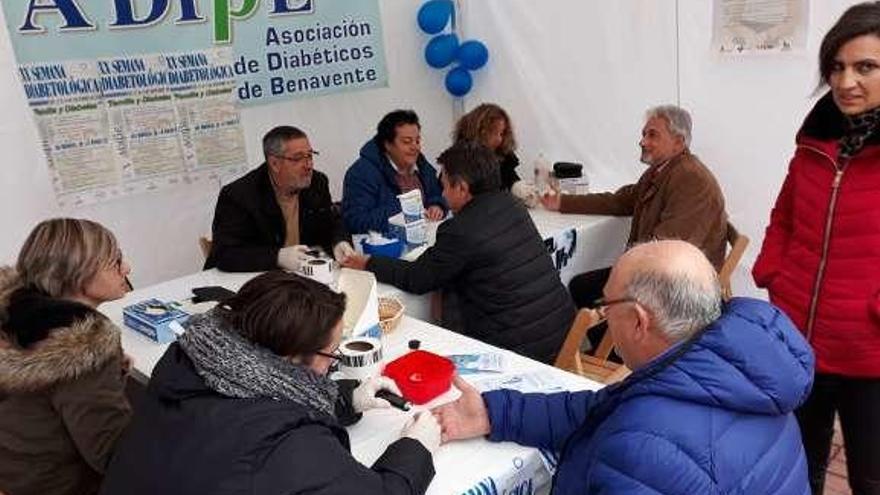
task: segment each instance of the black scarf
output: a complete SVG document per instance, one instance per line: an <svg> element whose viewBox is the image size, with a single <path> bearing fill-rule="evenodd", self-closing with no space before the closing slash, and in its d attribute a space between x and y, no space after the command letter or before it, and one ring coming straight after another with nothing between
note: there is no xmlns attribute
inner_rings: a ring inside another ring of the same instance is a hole
<svg viewBox="0 0 880 495"><path fill-rule="evenodd" d="M839 139L839 148L838 157L841 161L845 161L856 155L864 146L867 141L877 130L880 125L880 107L873 109L854 116L847 116L847 128L844 135Z"/></svg>

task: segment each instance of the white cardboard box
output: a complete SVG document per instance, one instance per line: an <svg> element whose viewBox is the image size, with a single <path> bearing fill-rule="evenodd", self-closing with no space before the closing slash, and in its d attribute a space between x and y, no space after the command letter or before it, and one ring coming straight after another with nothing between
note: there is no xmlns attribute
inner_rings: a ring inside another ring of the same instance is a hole
<svg viewBox="0 0 880 495"><path fill-rule="evenodd" d="M371 272L341 268L338 280L338 290L346 294L346 307L343 317L343 337L348 338L362 336L381 338L381 330L379 326L378 292L376 278Z"/></svg>

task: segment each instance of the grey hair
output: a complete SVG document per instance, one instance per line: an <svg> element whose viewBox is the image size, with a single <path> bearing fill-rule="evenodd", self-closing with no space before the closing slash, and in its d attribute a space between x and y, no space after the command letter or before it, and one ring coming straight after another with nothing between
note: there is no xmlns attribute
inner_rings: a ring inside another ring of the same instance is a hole
<svg viewBox="0 0 880 495"><path fill-rule="evenodd" d="M268 160L268 156L280 156L283 152L285 143L291 139L307 138L306 134L301 129L291 126L279 126L272 129L264 135L262 142L264 157Z"/></svg>
<svg viewBox="0 0 880 495"><path fill-rule="evenodd" d="M649 109L646 113L646 121L656 117L663 118L667 123L670 131L674 134L683 138L685 146L689 148L691 143L692 129L692 120L690 114L682 108L674 105L661 105Z"/></svg>
<svg viewBox="0 0 880 495"><path fill-rule="evenodd" d="M717 277L714 273L710 288L684 273L669 274L657 271L639 271L632 276L625 290L626 295L639 303L650 311L655 321L656 328L669 340L676 343L685 340L710 324L720 317L722 301L721 290Z"/></svg>

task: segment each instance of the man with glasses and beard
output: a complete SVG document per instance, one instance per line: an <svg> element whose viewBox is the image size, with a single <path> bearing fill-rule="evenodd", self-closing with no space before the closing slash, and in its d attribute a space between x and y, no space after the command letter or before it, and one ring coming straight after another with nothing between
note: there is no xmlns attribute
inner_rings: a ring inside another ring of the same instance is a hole
<svg viewBox="0 0 880 495"><path fill-rule="evenodd" d="M222 270L235 272L266 271L277 267L296 271L311 247L320 247L340 259L354 252L338 212L333 207L326 175L314 169L314 157L319 154L312 147L306 134L296 127L280 126L272 129L263 138L264 164L221 189L212 225L213 238L211 251L205 264L205 269L216 267Z"/></svg>

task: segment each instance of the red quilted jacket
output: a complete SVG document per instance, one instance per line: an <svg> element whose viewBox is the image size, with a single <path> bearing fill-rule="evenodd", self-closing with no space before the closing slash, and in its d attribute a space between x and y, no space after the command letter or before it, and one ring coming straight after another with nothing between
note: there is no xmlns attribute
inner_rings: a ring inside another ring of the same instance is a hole
<svg viewBox="0 0 880 495"><path fill-rule="evenodd" d="M828 93L815 106L807 117L797 137L797 148L781 191L774 206L761 251L753 269L753 276L757 285L768 289L771 301L785 311L809 340L816 354L818 372L857 377L880 377L880 134L871 135L863 149L846 163L838 162L838 140L845 131L845 119Z"/></svg>

